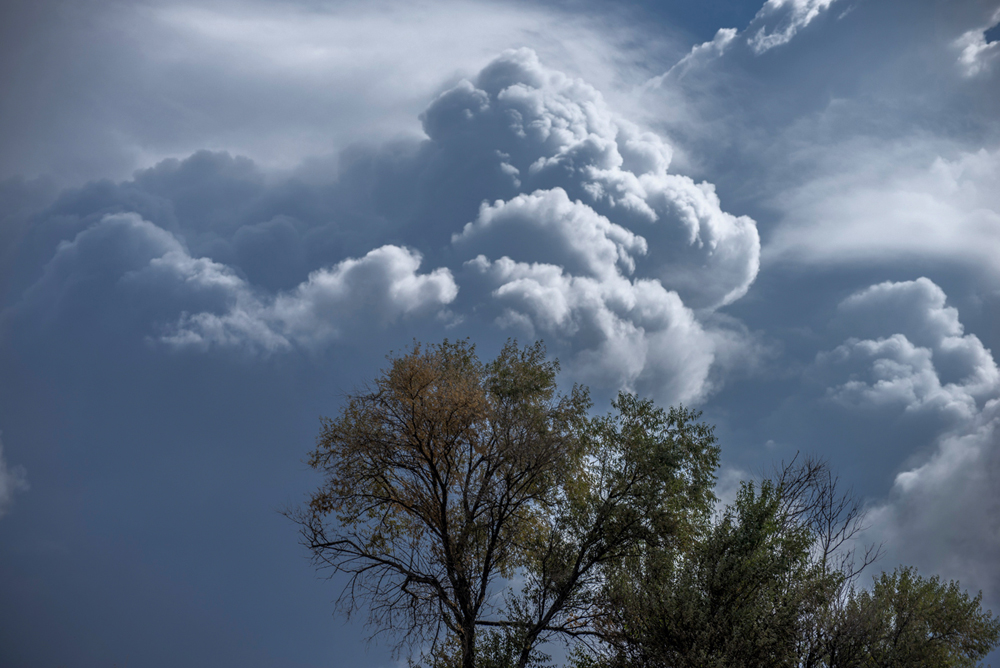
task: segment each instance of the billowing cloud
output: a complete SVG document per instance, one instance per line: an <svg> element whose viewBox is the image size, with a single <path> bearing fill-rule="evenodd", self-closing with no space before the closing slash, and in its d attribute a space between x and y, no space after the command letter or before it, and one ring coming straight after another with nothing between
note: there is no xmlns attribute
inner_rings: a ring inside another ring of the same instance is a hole
<svg viewBox="0 0 1000 668"><path fill-rule="evenodd" d="M530 195L520 195L506 202L498 200L494 205L483 204L477 219L467 224L461 234L453 235L453 244L465 248L488 248L493 254L516 255L527 260L546 260L574 273L584 272L599 276L609 276L623 268L628 274L635 271L635 257L646 254L648 248L645 239L610 221L579 201L571 202L563 189L558 187L551 190L536 192ZM532 241L524 244L526 238Z"/></svg>
<svg viewBox="0 0 1000 668"><path fill-rule="evenodd" d="M102 297L117 297L140 313L146 308L152 326L160 328L159 340L174 347L239 346L270 353L298 346L310 348L386 326L404 317L437 314L457 295L457 287L448 268L439 268L425 275L418 272L422 259L418 252L387 244L359 258L348 258L330 267L311 272L308 279L292 290L272 294L255 289L231 267L204 257L192 257L178 238L134 213L108 215L70 240L61 243L40 280L27 292L25 308L38 308L57 317L80 300L82 289L96 290Z"/></svg>
<svg viewBox="0 0 1000 668"><path fill-rule="evenodd" d="M503 327L564 346L572 354L566 368L577 379L603 387L619 387L655 395L669 401L690 401L700 399L710 390L709 373L722 348L740 333L703 325L675 291L667 290L659 279L633 278L637 257L648 252L645 240L614 224L580 201L571 202L561 187L483 206L479 217L453 238L456 247L491 251L500 258L493 261L481 254L466 263L467 268L485 278L499 312L495 320Z"/></svg>
<svg viewBox="0 0 1000 668"><path fill-rule="evenodd" d="M354 336L374 326L384 327L404 317L443 313L442 308L455 299L458 289L449 270L440 267L427 274L418 274L422 258L418 252L391 245L386 245L371 251L361 258L349 258L330 268L312 272L306 281L293 290L267 299L256 298L243 286L234 293L233 306L223 313L203 312L184 315L162 339L175 346L250 345L269 351L284 349L294 344L315 348L336 340ZM173 267L181 276L192 263L181 259L180 265Z"/></svg>
<svg viewBox="0 0 1000 668"><path fill-rule="evenodd" d="M965 334L956 309L947 306L944 291L926 277L912 281L874 285L846 299L839 307L840 316L852 330L870 338L852 338L832 351L818 355L817 365L828 370L840 369L849 375L849 380L831 387L827 396L845 404L877 410L886 406L896 406L910 413L932 412L951 416L953 420L966 421L975 417L988 399L1000 395L1000 373L990 352L974 334Z"/></svg>
<svg viewBox="0 0 1000 668"><path fill-rule="evenodd" d="M504 309L496 320L501 326L523 332L530 338L539 336L568 348L572 355L565 365L574 377L601 387L616 387L651 394L665 401L694 401L702 398L709 389L708 377L715 355L715 341L676 294L665 289L657 280L629 279L619 274L600 276L574 276L554 264L516 262L506 256L491 262L481 255L468 263L471 269L483 273L496 287L491 294Z"/></svg>
<svg viewBox="0 0 1000 668"><path fill-rule="evenodd" d="M14 495L19 492L27 491L29 487L25 468L19 465L9 466L4 457L2 440L0 440L0 517L4 516L8 511L13 501Z"/></svg>
<svg viewBox="0 0 1000 668"><path fill-rule="evenodd" d="M1000 412L1000 373L991 353L974 334L965 334L956 309L947 306L945 293L929 279L873 285L841 302L839 316L845 325L870 338L854 338L817 358L818 366L844 380L831 386L827 396L852 411L875 412L885 417L933 418L932 450L897 474L888 498L875 504L869 517L872 526L866 537L883 542L890 558L917 565L927 571L962 580L964 586L984 590L988 604L1000 601L1000 575L995 568L1000 559Z"/></svg>
<svg viewBox="0 0 1000 668"><path fill-rule="evenodd" d="M753 220L725 213L711 185L668 172L671 150L660 138L613 114L593 87L542 66L533 51L508 51L485 68L473 83L465 80L439 97L422 117L431 140L468 159L496 164L495 173L523 194L481 205L477 217L452 236L452 247L469 257L466 267L485 280L500 325L563 342L573 354L567 368L587 383L648 391L664 399L690 401L703 397L710 387L707 380L721 342L735 337L704 326L698 309L706 314L743 296L755 278L759 264L759 240Z"/></svg>
<svg viewBox="0 0 1000 668"><path fill-rule="evenodd" d="M753 219L724 212L712 185L668 172L672 151L661 138L612 113L599 93L588 84L542 66L533 50L524 49L506 52L481 71L474 84L466 81L441 95L423 115L425 129L432 140L466 156L490 161L523 192L560 188L570 197L648 241L647 259L639 270L657 278L695 308L716 308L744 296L759 270L760 241Z"/></svg>
<svg viewBox="0 0 1000 668"><path fill-rule="evenodd" d="M428 139L345 153L338 174L316 184L296 176L271 178L248 159L202 151L183 160L169 159L121 183L99 182L66 193L36 222L35 237L63 237L28 299L58 310L62 292L87 289L119 300L148 325L146 336L179 347L239 346L269 353L300 348L313 349L409 318L436 318L449 327L465 320L467 328L518 327L511 333L548 339L574 377L604 387L637 389L667 401L703 399L722 379L721 366L743 366L760 351L743 326L714 312L745 295L759 270L760 243L754 220L725 212L713 186L669 171L672 151L667 141L614 113L594 86L542 65L533 50L504 51L471 81L463 80L439 95L420 117ZM78 280L95 272L104 277L97 283ZM420 273L424 256L438 268Z"/></svg>

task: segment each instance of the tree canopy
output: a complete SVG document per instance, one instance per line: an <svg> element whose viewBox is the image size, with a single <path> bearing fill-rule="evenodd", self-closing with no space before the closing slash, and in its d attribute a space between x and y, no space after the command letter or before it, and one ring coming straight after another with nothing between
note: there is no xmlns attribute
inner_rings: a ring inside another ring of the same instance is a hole
<svg viewBox="0 0 1000 668"><path fill-rule="evenodd" d="M870 591L856 587L858 575L878 554L872 547L857 553L851 548L864 520L860 503L837 491L837 481L822 461L795 462L758 483L745 483L734 503L715 515L714 474L720 456L713 430L686 407L663 409L630 393L619 393L607 415L593 417L587 389L575 386L565 395L556 389L557 362L547 360L542 344L521 347L509 341L494 360L482 362L469 341L414 346L390 361L369 387L348 395L337 418L325 419L309 463L325 477L307 505L292 513L317 564L347 578L339 603L347 615L363 610L374 633L390 634L436 668L521 668L544 665L543 643L559 638L576 647L572 660L579 668L798 666L973 666L999 643L1000 622L954 583L922 578L908 567L881 576Z"/></svg>

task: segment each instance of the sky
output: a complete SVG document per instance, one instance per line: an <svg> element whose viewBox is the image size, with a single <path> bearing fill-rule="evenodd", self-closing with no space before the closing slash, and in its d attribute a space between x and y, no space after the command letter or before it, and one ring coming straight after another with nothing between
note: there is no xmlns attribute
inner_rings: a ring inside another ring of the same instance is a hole
<svg viewBox="0 0 1000 668"><path fill-rule="evenodd" d="M998 0L751 0L584 2L225 0L202 1L10 0L0 10L0 555L0 661L6 666L398 666L390 642L368 642L361 623L334 614L338 585L317 575L283 510L300 502L320 481L304 462L325 417L409 343L469 337L487 358L509 337L542 341L561 364L560 384L585 383L602 411L619 389L699 409L716 428L722 450L718 492L731 498L737 484L801 453L823 457L869 509L866 540L884 545L880 569L907 563L982 593L984 606L1000 612L1000 254L1000 6Z"/></svg>

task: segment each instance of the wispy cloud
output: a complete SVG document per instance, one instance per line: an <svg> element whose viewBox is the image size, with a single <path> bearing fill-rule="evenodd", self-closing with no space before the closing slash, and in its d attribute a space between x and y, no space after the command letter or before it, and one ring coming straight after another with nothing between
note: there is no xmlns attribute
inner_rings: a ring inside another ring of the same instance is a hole
<svg viewBox="0 0 1000 668"><path fill-rule="evenodd" d="M747 41L754 53L758 55L776 47L786 44L792 40L797 33L826 11L837 0L767 0L745 32L751 33Z"/></svg>

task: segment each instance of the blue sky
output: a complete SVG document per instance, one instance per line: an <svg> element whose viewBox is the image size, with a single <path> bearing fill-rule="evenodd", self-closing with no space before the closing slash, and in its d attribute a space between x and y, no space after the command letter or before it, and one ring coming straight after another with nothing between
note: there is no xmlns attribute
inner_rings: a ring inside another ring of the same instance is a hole
<svg viewBox="0 0 1000 668"><path fill-rule="evenodd" d="M333 615L338 583L318 579L281 508L297 503L318 481L303 463L323 416L335 414L344 394L376 374L386 353L418 340L471 337L488 356L508 337L543 339L562 365L561 383L588 383L600 409L623 387L669 404L696 405L718 428L722 450L720 493L799 451L824 457L869 506L869 540L885 544L884 569L903 562L982 591L985 606L1000 608L1000 304L1000 6L996 0L793 0L635 3L399 2L88 2L5 2L0 30L0 419L0 653L6 666L395 666L388 643L367 644L363 627Z"/></svg>

